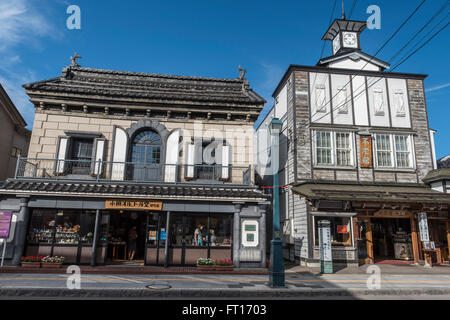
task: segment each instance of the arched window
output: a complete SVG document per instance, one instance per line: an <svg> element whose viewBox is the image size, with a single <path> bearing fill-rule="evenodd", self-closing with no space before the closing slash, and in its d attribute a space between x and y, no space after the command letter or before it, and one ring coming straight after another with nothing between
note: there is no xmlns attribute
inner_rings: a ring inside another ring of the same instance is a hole
<svg viewBox="0 0 450 320"><path fill-rule="evenodd" d="M160 176L160 170L159 166L161 159L161 139L160 135L153 131L147 130L149 131L143 131L137 134L132 141L131 160L132 164L133 180L159 181Z"/></svg>

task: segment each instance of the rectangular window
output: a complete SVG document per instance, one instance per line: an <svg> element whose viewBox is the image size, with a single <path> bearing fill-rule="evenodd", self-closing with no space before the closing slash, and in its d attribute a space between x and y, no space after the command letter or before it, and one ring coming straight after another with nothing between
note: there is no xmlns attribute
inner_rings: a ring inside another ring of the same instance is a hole
<svg viewBox="0 0 450 320"><path fill-rule="evenodd" d="M73 139L73 142L71 155L71 159L68 164L71 168L71 174L79 174L86 175L90 173L91 163L92 159L93 145L93 139Z"/></svg>
<svg viewBox="0 0 450 320"><path fill-rule="evenodd" d="M404 168L412 168L413 166L411 144L410 140L410 136L406 135L377 134L375 138L376 140L376 145L377 167Z"/></svg>
<svg viewBox="0 0 450 320"><path fill-rule="evenodd" d="M316 131L316 164L321 165L329 165L333 163L332 160L332 149L331 132L322 132L318 131L317 133Z"/></svg>
<svg viewBox="0 0 450 320"><path fill-rule="evenodd" d="M352 165L352 151L351 144L350 133L336 133L336 162L338 166L348 166Z"/></svg>
<svg viewBox="0 0 450 320"><path fill-rule="evenodd" d="M378 167L391 167L393 166L392 159L392 151L391 144L390 135L377 135L376 137L377 159Z"/></svg>
<svg viewBox="0 0 450 320"><path fill-rule="evenodd" d="M395 138L396 161L396 163L397 167L404 168L409 168L411 167L410 158L409 137L408 136L404 136L396 135Z"/></svg>
<svg viewBox="0 0 450 320"><path fill-rule="evenodd" d="M353 143L351 132L338 132L316 131L314 132L315 152L315 165L324 165L349 166L353 166Z"/></svg>
<svg viewBox="0 0 450 320"><path fill-rule="evenodd" d="M319 237L318 222L321 220L328 220L331 224L330 228L331 234L331 242L332 246L352 246L351 219L350 217L326 217L314 216L315 245L318 246L319 244Z"/></svg>

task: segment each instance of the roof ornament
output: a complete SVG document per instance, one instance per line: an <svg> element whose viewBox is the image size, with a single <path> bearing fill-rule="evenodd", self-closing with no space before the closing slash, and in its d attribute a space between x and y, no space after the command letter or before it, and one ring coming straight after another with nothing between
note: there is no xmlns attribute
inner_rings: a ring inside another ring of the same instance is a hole
<svg viewBox="0 0 450 320"><path fill-rule="evenodd" d="M345 12L344 7L344 0L342 0L342 20L346 20Z"/></svg>
<svg viewBox="0 0 450 320"><path fill-rule="evenodd" d="M79 56L77 52L75 52L73 57L71 56L70 58L72 63L72 67L80 67L77 62L77 58L78 59L83 57Z"/></svg>
<svg viewBox="0 0 450 320"><path fill-rule="evenodd" d="M240 73L238 77L238 79L245 79L245 76L246 70L241 67L241 65L239 65L238 69L238 73L239 71Z"/></svg>

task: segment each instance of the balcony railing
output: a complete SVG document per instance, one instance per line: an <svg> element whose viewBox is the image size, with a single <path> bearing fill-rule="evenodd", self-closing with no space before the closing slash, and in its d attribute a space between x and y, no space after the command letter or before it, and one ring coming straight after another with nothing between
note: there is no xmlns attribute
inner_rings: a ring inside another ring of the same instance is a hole
<svg viewBox="0 0 450 320"><path fill-rule="evenodd" d="M251 185L252 181L251 174L251 166L196 165L176 164L150 164L130 162L93 161L85 160L71 160L28 158L18 158L15 175L15 179L36 179L59 180L114 181L149 182L186 183L218 184Z"/></svg>

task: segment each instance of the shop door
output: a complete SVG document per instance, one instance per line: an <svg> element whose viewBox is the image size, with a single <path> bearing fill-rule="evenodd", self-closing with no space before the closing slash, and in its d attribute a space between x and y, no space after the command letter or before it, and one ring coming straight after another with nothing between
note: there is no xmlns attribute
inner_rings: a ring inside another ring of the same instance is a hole
<svg viewBox="0 0 450 320"><path fill-rule="evenodd" d="M358 228L358 238L357 243L358 247L359 263L361 264L370 263L374 263L373 254L372 228L371 220L358 220L357 226Z"/></svg>
<svg viewBox="0 0 450 320"><path fill-rule="evenodd" d="M161 266L165 264L166 242L167 240L167 265L185 265L185 236L186 216L179 214L177 215L172 213L170 216L169 230L166 230L167 214L159 214L157 219L149 221L147 235L146 260L146 264L151 265L159 265Z"/></svg>
<svg viewBox="0 0 450 320"><path fill-rule="evenodd" d="M166 213L155 213L148 216L147 225L146 239L145 262L146 265L164 265L165 250L166 236Z"/></svg>

